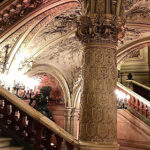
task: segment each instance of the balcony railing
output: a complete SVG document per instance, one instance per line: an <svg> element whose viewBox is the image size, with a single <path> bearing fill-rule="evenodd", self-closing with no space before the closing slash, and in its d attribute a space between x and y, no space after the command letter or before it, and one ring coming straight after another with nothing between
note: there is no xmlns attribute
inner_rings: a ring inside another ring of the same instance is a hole
<svg viewBox="0 0 150 150"><path fill-rule="evenodd" d="M130 89L126 88L126 87L119 83L117 83L117 86L118 90L122 92L126 95L128 95L128 99L127 97L124 97L123 103L123 107L125 108L129 107L140 113L140 114L148 119L150 119L150 102L144 98L134 92Z"/></svg>
<svg viewBox="0 0 150 150"><path fill-rule="evenodd" d="M33 147L37 150L62 150L63 146L65 146L67 150L79 149L78 148L79 145L77 140L71 135L42 114L31 107L29 105L22 101L18 98L10 93L6 90L4 88L0 87L0 123L4 125L6 127L14 131L25 140L33 145Z"/></svg>

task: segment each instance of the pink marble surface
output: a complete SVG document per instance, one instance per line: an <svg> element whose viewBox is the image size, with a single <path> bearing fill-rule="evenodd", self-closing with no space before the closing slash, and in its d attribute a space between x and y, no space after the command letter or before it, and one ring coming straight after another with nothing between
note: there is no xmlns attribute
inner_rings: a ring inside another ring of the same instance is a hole
<svg viewBox="0 0 150 150"><path fill-rule="evenodd" d="M131 114L126 111L122 110L118 110L117 117L117 129L118 143L121 145L120 150L126 149L130 150L134 149L138 150L142 150L143 148L148 150L148 149L150 150L150 127L146 125L141 121L135 117Z"/></svg>

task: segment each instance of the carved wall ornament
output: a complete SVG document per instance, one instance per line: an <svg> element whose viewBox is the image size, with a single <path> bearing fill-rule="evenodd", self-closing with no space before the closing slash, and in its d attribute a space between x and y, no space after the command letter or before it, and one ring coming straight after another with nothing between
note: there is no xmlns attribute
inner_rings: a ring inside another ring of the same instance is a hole
<svg viewBox="0 0 150 150"><path fill-rule="evenodd" d="M21 61L21 64L20 62L18 70L20 71L20 70L24 72L25 73L32 69L33 61L35 60L31 59L33 58L27 59L27 58L23 60L25 61Z"/></svg>
<svg viewBox="0 0 150 150"><path fill-rule="evenodd" d="M16 0L12 3L8 4L8 6L7 7L3 7L3 4L0 8L0 35L3 32L18 21L19 20L26 16L33 11L38 8L42 5L43 5L47 2L49 2L49 0Z"/></svg>
<svg viewBox="0 0 150 150"><path fill-rule="evenodd" d="M141 4L138 6L136 6L126 13L126 17L129 22L139 23L142 24L140 23L144 24L147 23L145 24L150 24L150 20L149 22L150 18L150 8L148 8L146 4L145 6Z"/></svg>

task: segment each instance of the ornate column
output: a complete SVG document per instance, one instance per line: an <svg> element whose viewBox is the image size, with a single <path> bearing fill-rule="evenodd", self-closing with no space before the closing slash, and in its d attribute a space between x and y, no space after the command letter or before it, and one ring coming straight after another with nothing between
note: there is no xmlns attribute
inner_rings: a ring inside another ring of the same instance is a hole
<svg viewBox="0 0 150 150"><path fill-rule="evenodd" d="M118 39L123 38L123 28L124 20L122 17L122 6L123 0L83 0L82 3L83 14L79 21L77 35L84 45L83 62L83 79L84 83L83 88L83 92L81 102L81 110L80 131L80 135L79 137L81 146L80 147L81 150L118 150L117 137L117 111L115 91L116 87L117 79L116 52L117 45Z"/></svg>

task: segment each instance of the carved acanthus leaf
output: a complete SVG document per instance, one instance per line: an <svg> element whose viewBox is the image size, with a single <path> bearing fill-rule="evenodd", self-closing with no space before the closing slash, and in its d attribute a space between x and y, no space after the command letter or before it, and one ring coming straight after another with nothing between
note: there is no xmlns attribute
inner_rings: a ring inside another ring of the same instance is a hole
<svg viewBox="0 0 150 150"><path fill-rule="evenodd" d="M105 19L105 18L101 16L97 16L97 17L91 19L90 17L83 16L82 18L81 16L79 23L78 22L78 27L77 36L84 42L88 42L95 41L97 42L104 39L104 40L108 40L116 42L118 39L122 39L124 35L124 21L122 20L118 20L115 18L110 19L109 21Z"/></svg>
<svg viewBox="0 0 150 150"><path fill-rule="evenodd" d="M96 42L108 39L111 41L115 41L116 42L119 38L119 40L123 38L124 34L124 26L125 22L124 17L124 1L122 0L112 0L114 1L106 0L108 1L100 0L81 0L82 12L83 14L79 21L78 26L77 36L85 42L87 42L96 41Z"/></svg>

